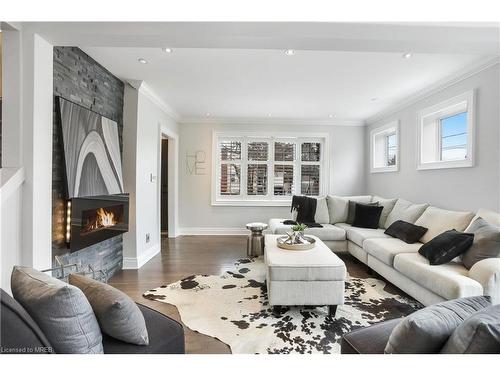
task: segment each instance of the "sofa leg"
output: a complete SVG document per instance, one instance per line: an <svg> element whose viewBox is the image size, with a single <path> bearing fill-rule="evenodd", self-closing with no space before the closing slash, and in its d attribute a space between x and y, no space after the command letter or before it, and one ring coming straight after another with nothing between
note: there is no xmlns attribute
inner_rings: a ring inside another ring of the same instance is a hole
<svg viewBox="0 0 500 375"><path fill-rule="evenodd" d="M329 312L328 310L328 315L331 317L335 317L337 309L337 305L329 305L328 308Z"/></svg>

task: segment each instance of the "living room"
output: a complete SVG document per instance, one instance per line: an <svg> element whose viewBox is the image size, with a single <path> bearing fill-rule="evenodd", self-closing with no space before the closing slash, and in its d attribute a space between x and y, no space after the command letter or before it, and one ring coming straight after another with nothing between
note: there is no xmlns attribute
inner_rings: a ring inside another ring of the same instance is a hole
<svg viewBox="0 0 500 375"><path fill-rule="evenodd" d="M500 22L491 20L485 7L485 20L460 14L460 22L431 22L395 14L391 23L375 17L324 20L322 16L247 22L228 12L224 23L216 16L198 19L182 16L161 21L116 16L115 22L99 22L84 14L78 21L61 11L56 20L16 10L0 19L0 140L2 353L123 354L141 360L140 354L305 354L421 354L500 354Z"/></svg>

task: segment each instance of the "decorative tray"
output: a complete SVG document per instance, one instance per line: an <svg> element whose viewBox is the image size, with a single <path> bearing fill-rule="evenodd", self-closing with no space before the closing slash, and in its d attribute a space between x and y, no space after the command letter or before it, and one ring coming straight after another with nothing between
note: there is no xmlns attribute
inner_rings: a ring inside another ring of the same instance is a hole
<svg viewBox="0 0 500 375"><path fill-rule="evenodd" d="M282 236L277 238L277 246L282 249L289 250L309 250L315 247L315 239L311 237L307 236L301 236L300 238L294 239L290 236L286 235L287 236Z"/></svg>

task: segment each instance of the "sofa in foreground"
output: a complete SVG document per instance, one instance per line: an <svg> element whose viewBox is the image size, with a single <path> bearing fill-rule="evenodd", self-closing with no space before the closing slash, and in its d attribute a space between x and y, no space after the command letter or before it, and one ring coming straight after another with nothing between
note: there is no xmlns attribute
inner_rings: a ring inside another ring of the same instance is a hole
<svg viewBox="0 0 500 375"><path fill-rule="evenodd" d="M476 296L453 300L429 306L404 318L390 320L352 331L343 335L341 346L341 354L500 354L500 305L492 305L488 297L484 296Z"/></svg>
<svg viewBox="0 0 500 375"><path fill-rule="evenodd" d="M111 286L79 274L69 274L67 282L52 277L29 267L15 266L11 278L12 297L2 289L0 297L1 307L0 345L2 353L23 354L67 353L72 354L184 354L184 333L182 325L157 311L135 302L122 292Z"/></svg>
<svg viewBox="0 0 500 375"><path fill-rule="evenodd" d="M450 230L465 231L473 221L479 217L496 226L500 226L500 214L482 209L475 213L445 210L425 204L417 204L401 199L387 199L376 196L359 196L343 197L329 196L317 199L315 222L322 224L323 228L308 228L305 233L317 236L335 252L346 251L405 292L427 306L447 300L479 295L490 295L494 303L500 303L500 258L491 258L478 261L469 268L459 259L440 265L430 265L429 261L418 252L420 248L441 233ZM383 207L377 229L353 227L352 202L366 204L377 202ZM429 228L419 242L409 244L384 233L389 226L399 220ZM269 229L272 234L285 234L292 227L283 223L285 219L270 219Z"/></svg>

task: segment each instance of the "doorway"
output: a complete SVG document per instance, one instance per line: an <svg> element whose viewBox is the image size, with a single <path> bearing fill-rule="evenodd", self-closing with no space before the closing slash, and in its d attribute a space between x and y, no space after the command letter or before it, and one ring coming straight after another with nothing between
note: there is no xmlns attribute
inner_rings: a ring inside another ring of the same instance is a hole
<svg viewBox="0 0 500 375"><path fill-rule="evenodd" d="M168 236L168 230L169 232L168 223L168 138L162 138L161 147L161 180L160 187L161 185L160 201L161 211L160 215L161 227L161 236Z"/></svg>

